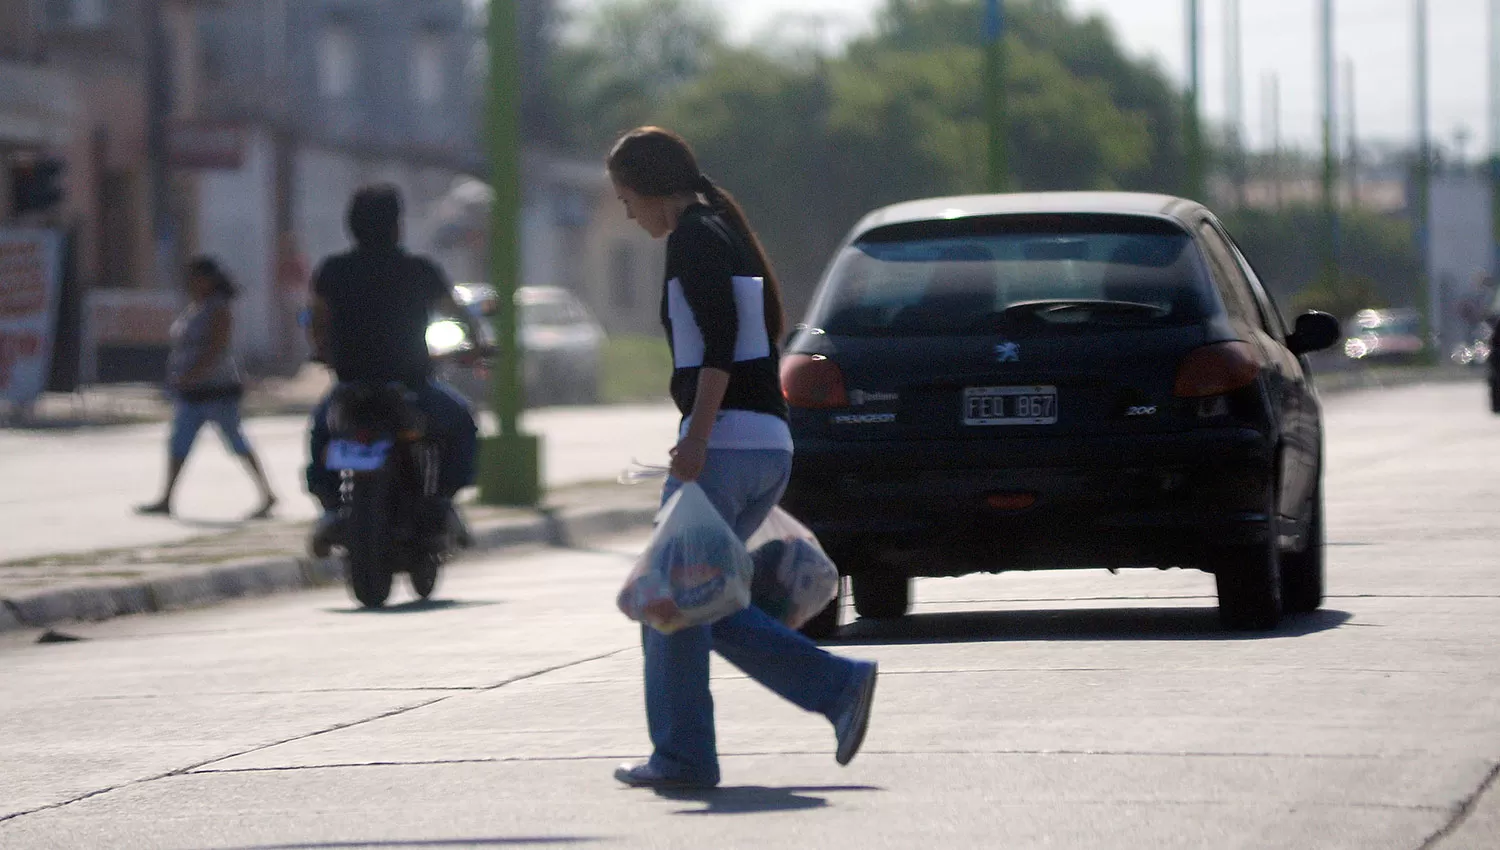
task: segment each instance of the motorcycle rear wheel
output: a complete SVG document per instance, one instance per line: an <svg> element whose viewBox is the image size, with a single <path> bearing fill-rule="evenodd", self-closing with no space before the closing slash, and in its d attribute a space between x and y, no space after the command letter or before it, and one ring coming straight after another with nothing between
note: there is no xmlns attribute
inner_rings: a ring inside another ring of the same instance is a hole
<svg viewBox="0 0 1500 850"><path fill-rule="evenodd" d="M440 559L433 555L416 555L413 560L409 573L410 581L414 592L419 598L426 600L430 598L436 588L440 572Z"/></svg>
<svg viewBox="0 0 1500 850"><path fill-rule="evenodd" d="M391 592L392 574L383 558L391 549L387 533L389 475L383 471L372 474L359 476L354 483L347 541L348 563L348 583L352 596L365 608L378 609L384 606Z"/></svg>

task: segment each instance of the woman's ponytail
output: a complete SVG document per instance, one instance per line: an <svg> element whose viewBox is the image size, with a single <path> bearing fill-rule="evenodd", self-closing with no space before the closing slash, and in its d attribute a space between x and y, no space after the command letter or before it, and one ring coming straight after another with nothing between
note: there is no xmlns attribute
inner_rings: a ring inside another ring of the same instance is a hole
<svg viewBox="0 0 1500 850"><path fill-rule="evenodd" d="M779 346L786 329L786 317L780 284L764 248L738 201L729 193L705 175L699 174L698 189L705 197L713 209L725 217L739 232L754 253L761 268L764 282L764 306L767 332L774 346Z"/></svg>

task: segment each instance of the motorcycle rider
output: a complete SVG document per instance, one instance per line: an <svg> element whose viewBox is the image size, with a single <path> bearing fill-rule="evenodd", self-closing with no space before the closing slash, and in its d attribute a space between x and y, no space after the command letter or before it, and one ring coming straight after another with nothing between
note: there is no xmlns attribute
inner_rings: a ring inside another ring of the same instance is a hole
<svg viewBox="0 0 1500 850"><path fill-rule="evenodd" d="M348 208L347 224L355 246L351 251L326 258L315 272L309 330L315 355L333 369L339 382L402 383L414 393L417 406L426 416L428 432L439 444L438 502L426 521L431 533L438 534L451 522L463 541L462 523L451 503L455 494L475 480L478 431L471 406L457 393L434 378L426 341L426 331L433 309L462 321L472 340L482 340L474 316L460 305L442 270L428 258L407 253L401 245L401 198L398 188L382 183L357 190ZM309 549L324 558L341 536L340 473L326 469L325 456L331 436L326 417L334 394L330 392L313 411L310 438L310 462L305 473L309 490L325 511L314 529Z"/></svg>

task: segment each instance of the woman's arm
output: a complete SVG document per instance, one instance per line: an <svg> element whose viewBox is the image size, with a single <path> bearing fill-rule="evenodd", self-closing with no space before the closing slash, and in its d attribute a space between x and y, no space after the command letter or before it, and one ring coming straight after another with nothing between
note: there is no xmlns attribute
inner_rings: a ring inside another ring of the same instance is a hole
<svg viewBox="0 0 1500 850"><path fill-rule="evenodd" d="M199 384L208 376L228 349L230 343L232 326L232 317L228 306L218 305L211 316L208 340L197 361L177 379L177 386L190 387Z"/></svg>
<svg viewBox="0 0 1500 850"><path fill-rule="evenodd" d="M730 373L719 368L705 367L699 371L697 391L688 432L672 452L672 473L678 480L686 482L694 481L701 475L706 459L708 440L717 418L730 381Z"/></svg>

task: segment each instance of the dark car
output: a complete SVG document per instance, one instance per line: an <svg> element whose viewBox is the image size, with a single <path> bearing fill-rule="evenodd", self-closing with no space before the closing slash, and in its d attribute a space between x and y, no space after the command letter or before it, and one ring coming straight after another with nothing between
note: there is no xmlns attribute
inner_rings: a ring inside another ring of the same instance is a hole
<svg viewBox="0 0 1500 850"><path fill-rule="evenodd" d="M1191 201L1153 195L1051 193L937 199L902 204L875 212L855 226L821 282L806 321L789 340L781 371L797 450L786 509L810 525L851 582L857 613L872 618L904 617L911 605L911 577L1061 568L1188 567L1216 574L1221 618L1232 628L1271 628L1286 611L1312 611L1323 597L1322 428L1320 407L1302 355L1329 347L1342 337L1337 319L1319 312L1300 316L1290 332L1241 252L1209 210ZM827 633L837 626L836 602L808 631Z"/></svg>

